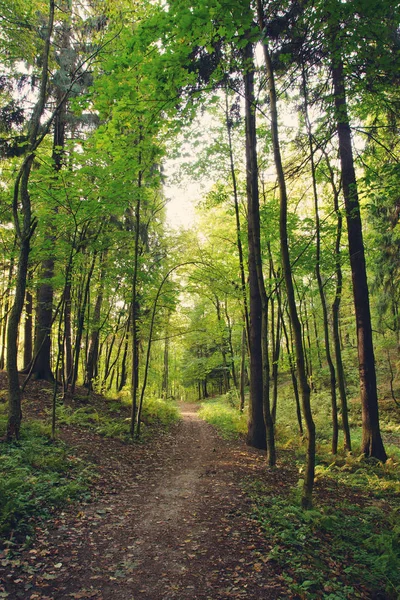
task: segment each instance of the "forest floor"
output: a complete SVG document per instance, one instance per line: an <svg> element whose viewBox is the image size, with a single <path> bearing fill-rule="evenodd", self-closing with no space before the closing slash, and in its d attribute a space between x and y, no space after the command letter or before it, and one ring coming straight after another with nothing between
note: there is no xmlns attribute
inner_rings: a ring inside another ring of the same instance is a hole
<svg viewBox="0 0 400 600"><path fill-rule="evenodd" d="M69 426L61 429L60 436L81 459L94 464L100 476L96 478L94 494L89 502L71 505L54 516L54 520L37 524L34 542L11 560L0 560L0 580L3 584L1 597L12 599L47 600L79 599L108 600L208 599L237 598L257 599L292 598L277 567L265 559L269 552L268 542L258 526L250 517L249 502L242 490L241 483L245 477L265 477L265 460L261 452L248 448L242 443L223 440L212 426L199 419L196 404L180 404L182 420L168 431L142 445L134 445ZM296 474L287 472L286 482L280 481L280 485L292 485ZM270 472L271 485L277 474Z"/></svg>
<svg viewBox="0 0 400 600"><path fill-rule="evenodd" d="M64 409L60 406L58 438L70 464L87 465L89 493L52 510L50 518L31 518L36 530L25 545L13 533L0 552L0 599L17 600L197 600L245 599L250 600L290 600L312 598L382 600L396 597L380 591L379 582L370 585L357 574L365 572L366 552L357 553L349 537L379 535L383 517L398 505L398 498L385 487L376 497L368 487L353 486L346 478L348 471L344 463L343 478L317 477L314 496L317 509L309 519L289 501L297 487L299 472L293 450L280 448L278 469L268 469L264 452L248 447L242 438L224 439L214 427L198 417L199 404L179 403L181 420L167 429L148 424L143 440L138 443L96 432L95 427L107 413L126 431L129 408L93 393L88 401L82 388L72 397L66 398ZM43 382L31 382L23 403L24 431L31 419L49 422L52 387ZM395 536L387 536L390 557L397 549ZM0 372L0 401L5 399L5 374ZM62 409L79 415L74 422L62 418ZM30 462L47 478L46 469L31 456ZM100 419L91 425L80 420L86 415ZM52 442L45 438L49 455L54 453ZM355 471L363 473L360 463L355 461ZM39 493L33 486L28 498ZM46 486L53 486L50 476Z"/></svg>

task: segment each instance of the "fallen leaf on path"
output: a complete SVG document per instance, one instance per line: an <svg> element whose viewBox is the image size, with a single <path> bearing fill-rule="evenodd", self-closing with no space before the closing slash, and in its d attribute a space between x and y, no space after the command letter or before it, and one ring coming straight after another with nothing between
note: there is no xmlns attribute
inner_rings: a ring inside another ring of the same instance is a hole
<svg viewBox="0 0 400 600"><path fill-rule="evenodd" d="M86 599L88 598L92 598L99 595L100 592L97 590L81 590L81 591L73 593L69 595L76 600Z"/></svg>

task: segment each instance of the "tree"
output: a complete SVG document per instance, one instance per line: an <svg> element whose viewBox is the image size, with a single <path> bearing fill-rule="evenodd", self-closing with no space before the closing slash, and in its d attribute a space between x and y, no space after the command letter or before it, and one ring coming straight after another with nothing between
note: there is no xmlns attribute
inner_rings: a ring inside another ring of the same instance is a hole
<svg viewBox="0 0 400 600"><path fill-rule="evenodd" d="M42 65L41 78L37 102L34 107L28 128L26 153L14 183L13 196L13 217L15 230L19 246L15 296L9 319L7 334L7 372L9 384L9 413L7 429L7 439L19 438L21 418L21 395L18 374L18 350L17 345L18 329L24 301L31 239L38 223L32 216L31 201L29 187L29 180L35 156L35 152L42 141L49 125L48 123L44 133L40 132L40 123L44 112L47 95L49 58L51 39L53 29L55 6L54 1L50 0L48 21L42 54ZM22 210L22 223L20 222L19 211L20 206Z"/></svg>
<svg viewBox="0 0 400 600"><path fill-rule="evenodd" d="M282 258L282 265L290 316L294 334L298 380L300 385L303 413L307 429L307 458L302 497L302 506L309 509L312 505L312 493L314 482L315 460L315 427L312 415L310 401L310 388L307 380L301 326L298 315L295 298L287 235L287 207L288 203L285 178L282 163L278 129L278 121L277 100L274 73L267 40L263 38L263 48L268 82L270 105L271 127L275 164L280 195L280 238ZM260 30L264 33L265 28L263 7L260 0L257 1L258 17Z"/></svg>

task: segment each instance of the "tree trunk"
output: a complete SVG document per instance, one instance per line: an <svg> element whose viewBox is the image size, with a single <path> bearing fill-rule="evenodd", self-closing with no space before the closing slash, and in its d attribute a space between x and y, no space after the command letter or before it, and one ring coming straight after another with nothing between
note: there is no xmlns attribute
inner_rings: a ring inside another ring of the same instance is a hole
<svg viewBox="0 0 400 600"><path fill-rule="evenodd" d="M245 320L246 332L247 340L249 340L249 331L250 327L249 316L249 310L247 297L246 280L244 265L243 251L241 235L241 227L239 207L239 202L237 184L233 153L231 130L232 126L229 116L227 91L225 96L226 104L225 111L228 140L230 163L230 169L232 181L235 214L236 226L236 236L239 259L239 265L241 281L241 287L243 302L243 308Z"/></svg>
<svg viewBox="0 0 400 600"><path fill-rule="evenodd" d="M169 394L169 313L168 315L165 333L164 349L163 358L163 371L161 391L162 391L161 397L168 398Z"/></svg>
<svg viewBox="0 0 400 600"><path fill-rule="evenodd" d="M296 306L289 252L287 226L287 207L288 203L286 185L281 156L278 132L278 124L277 101L273 69L270 54L266 41L264 40L263 47L269 87L271 126L275 165L277 173L280 196L280 236L283 271L286 287L289 311L295 339L298 379L300 384L303 412L307 429L307 458L302 496L302 506L309 509L312 505L312 492L314 483L315 463L315 427L311 411L310 396L310 388L307 381L301 327ZM264 31L264 18L261 0L257 0L258 15L260 30Z"/></svg>
<svg viewBox="0 0 400 600"><path fill-rule="evenodd" d="M121 367L119 380L117 380L117 391L120 392L127 383L127 360L129 344L129 333L130 319L128 319L126 330L124 336L124 348L123 355L121 363Z"/></svg>
<svg viewBox="0 0 400 600"><path fill-rule="evenodd" d="M313 301L313 296L311 293L311 307L313 324L315 340L316 347L317 351L318 363L320 369L322 369L323 365L322 363L321 352L318 329L317 318L315 307Z"/></svg>
<svg viewBox="0 0 400 600"><path fill-rule="evenodd" d="M98 357L99 351L100 329L101 329L100 322L101 312L103 301L103 291L105 275L104 256L101 257L101 269L98 293L93 314L93 324L88 346L88 357L87 359L84 386L87 387L89 392L93 390L93 380L96 375Z"/></svg>
<svg viewBox="0 0 400 600"><path fill-rule="evenodd" d="M64 349L65 357L65 381L66 385L70 384L72 379L73 364L72 341L71 316L71 281L66 282L65 293L64 316L64 325L65 351Z"/></svg>
<svg viewBox="0 0 400 600"><path fill-rule="evenodd" d="M23 364L28 366L31 362L33 357L33 297L30 291L26 291L25 309L24 332L24 347Z"/></svg>
<svg viewBox="0 0 400 600"><path fill-rule="evenodd" d="M250 341L251 377L250 388L251 404L253 408L253 423L250 419L249 427L248 442L251 434L250 423L257 431L259 436L262 432L263 439L256 439L264 444L255 447L266 447L268 464L273 467L276 463L276 455L274 429L271 415L269 387L270 383L270 373L268 343L268 297L266 292L262 267L260 232L259 200L256 125L254 87L254 65L252 44L248 43L245 50L246 67L245 78L245 114L246 136L246 156L248 215L249 276L250 286ZM255 384L255 377L259 378L256 389L257 394L252 399L252 388ZM253 289L253 311L252 308L252 287L258 290L257 300L254 295L255 289ZM260 409L257 403L261 403L262 413ZM256 356L254 364L252 354ZM260 423L256 424L256 419L260 419ZM256 367L255 373L251 367ZM252 342L258 344L253 347Z"/></svg>
<svg viewBox="0 0 400 600"><path fill-rule="evenodd" d="M245 391L246 369L246 357L248 345L247 342L247 337L246 326L244 325L242 330L241 351L240 376L240 412L244 412L245 400Z"/></svg>
<svg viewBox="0 0 400 600"><path fill-rule="evenodd" d="M231 321L228 310L228 305L227 298L225 298L225 302L224 304L227 327L228 337L227 342L228 340L229 353L231 358L230 363L231 361L231 371L233 383L234 386L237 390L238 386L235 364L235 358L232 340L232 326Z"/></svg>
<svg viewBox="0 0 400 600"><path fill-rule="evenodd" d="M302 303L304 307L304 321L302 318L300 313L300 319L303 332L303 339L305 336L304 346L305 350L306 372L308 373L308 377L310 388L315 391L316 387L314 381L313 371L312 354L312 348L310 335L309 320L307 306L307 299L304 292L303 299L303 303L300 302L300 312Z"/></svg>
<svg viewBox="0 0 400 600"><path fill-rule="evenodd" d="M311 169L314 203L316 234L316 260L315 269L317 281L323 316L323 326L326 358L329 370L330 376L331 412L332 410L332 454L337 454L339 429L338 424L337 395L336 397L336 374L332 359L330 347L329 324L327 306L321 272L321 239L319 209L314 153L311 124L309 119L308 108L308 97L305 71L303 66L302 78L305 113L305 120L308 138L311 163Z"/></svg>
<svg viewBox="0 0 400 600"><path fill-rule="evenodd" d="M12 251L9 267L7 286L3 296L4 306L3 304L2 327L1 342L0 365L0 369L3 370L5 365L6 351L6 344L8 323L10 304L10 298L12 283L14 275L15 255L15 251L17 244L17 238L15 236Z"/></svg>
<svg viewBox="0 0 400 600"><path fill-rule="evenodd" d="M346 213L350 259L357 332L357 342L362 412L362 442L361 449L363 454L383 461L387 459L380 431L374 352L373 347L372 330L364 248L362 232L362 226L351 140L351 134L347 110L343 65L341 59L335 59L332 66L332 76L342 178L343 191Z"/></svg>
<svg viewBox="0 0 400 600"><path fill-rule="evenodd" d="M33 368L31 373L32 379L41 379L52 382L54 381L54 376L51 367L51 335L53 304L53 284L49 282L54 273L54 260L50 258L42 262L42 276L44 280L40 285L37 291L37 298L35 328L35 337L33 357Z"/></svg>
<svg viewBox="0 0 400 600"><path fill-rule="evenodd" d="M40 142L39 131L41 118L44 112L47 94L48 74L48 67L51 39L53 29L55 5L53 0L49 1L49 15L47 31L42 58L42 68L38 99L34 107L29 125L27 152L15 181L13 197L13 218L16 235L20 245L19 257L17 271L15 297L9 320L7 332L7 364L9 407L9 412L7 428L7 439L19 438L21 415L21 391L19 386L18 369L18 347L17 342L19 325L24 302L30 249L30 241L36 227L36 221L32 220L31 201L29 190L29 180L37 146ZM22 207L22 226L21 226L19 214Z"/></svg>
<svg viewBox="0 0 400 600"><path fill-rule="evenodd" d="M130 425L130 434L133 438L135 431L135 427L137 412L137 397L139 382L139 315L140 309L138 291L139 259L140 228L141 210L141 193L142 173L140 172L138 178L138 195L136 204L135 223L134 261L132 284L131 309L132 352L131 371L131 397L132 403Z"/></svg>
<svg viewBox="0 0 400 600"><path fill-rule="evenodd" d="M261 297L257 274L255 240L254 226L257 220L257 215L252 214L257 207L255 199L253 198L251 164L252 145L254 146L256 142L252 137L253 132L251 122L254 118L254 83L252 46L248 43L245 53L246 64L245 70L246 133L247 196L248 206L248 263L250 300L249 307L249 338L250 360L250 384L249 417L247 437L247 444L257 448L266 449L266 429L263 408L263 372L262 349L262 306Z"/></svg>
<svg viewBox="0 0 400 600"><path fill-rule="evenodd" d="M92 261L89 270L87 274L80 306L78 306L77 327L75 341L75 347L73 365L73 372L71 382L71 393L74 394L79 370L79 362L82 337L83 337L85 316L89 293L91 279L93 274L94 269L97 256L97 251L94 251Z"/></svg>
<svg viewBox="0 0 400 600"><path fill-rule="evenodd" d="M295 365L293 361L291 344L289 338L286 325L283 317L283 313L280 306L281 321L285 339L288 355L289 365L291 376L293 389L295 398L296 412L300 435L303 435L303 428L301 410L300 399L296 374L296 370Z"/></svg>
<svg viewBox="0 0 400 600"><path fill-rule="evenodd" d="M33 230L31 225L27 228L27 223L31 224L30 213L26 207L24 217L27 234L21 241L16 280L16 284L14 301L8 321L7 336L7 360L8 392L9 404L7 430L7 438L9 441L14 438L19 440L20 426L22 418L21 403L21 393L18 374L18 331L24 300L30 248L30 241ZM30 167L24 174L21 183L21 187L27 193L27 185L30 171Z"/></svg>
<svg viewBox="0 0 400 600"><path fill-rule="evenodd" d="M280 313L278 309L276 320L276 327L275 342L273 348L273 363L272 370L273 388L272 411L272 417L274 424L276 421L277 404L278 396L278 380L279 362L281 342L281 322Z"/></svg>
<svg viewBox="0 0 400 600"><path fill-rule="evenodd" d="M225 323L222 318L221 313L221 307L220 302L218 297L214 294L217 317L219 329L220 347L222 359L223 371L223 388L225 394L229 391L229 377L227 360L225 344Z"/></svg>

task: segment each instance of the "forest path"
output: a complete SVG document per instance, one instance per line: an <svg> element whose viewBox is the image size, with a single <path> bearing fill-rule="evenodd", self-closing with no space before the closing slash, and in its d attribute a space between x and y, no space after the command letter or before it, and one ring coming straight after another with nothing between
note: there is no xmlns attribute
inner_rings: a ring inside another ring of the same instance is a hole
<svg viewBox="0 0 400 600"><path fill-rule="evenodd" d="M266 540L249 516L249 502L239 484L244 477L265 476L265 460L262 453L248 448L240 442L228 442L220 438L213 427L198 418L196 404L181 404L182 421L167 434L148 445L136 447L92 434L68 430L63 437L76 448L79 457L96 463L101 475L96 485L98 492L95 501L65 511L51 524L38 530L34 545L21 555L21 564L10 581L11 598L54 600L89 598L96 600L116 600L203 599L244 598L251 600L291 598L273 564L265 560L269 549Z"/></svg>

